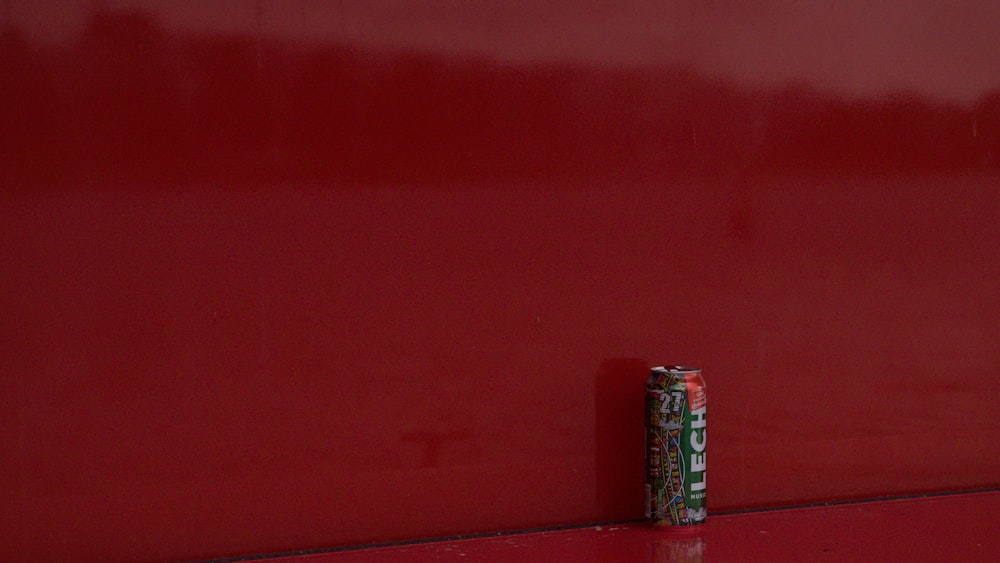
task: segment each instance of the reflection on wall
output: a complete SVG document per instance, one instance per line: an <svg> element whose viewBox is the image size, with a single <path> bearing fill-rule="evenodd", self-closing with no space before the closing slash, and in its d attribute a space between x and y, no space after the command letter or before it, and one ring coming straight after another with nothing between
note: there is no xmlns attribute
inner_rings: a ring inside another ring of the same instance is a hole
<svg viewBox="0 0 1000 563"><path fill-rule="evenodd" d="M350 45L298 44L241 33L225 36L169 35L152 16L139 12L93 12L75 46L42 48L31 43L16 28L4 30L0 53L5 78L0 95L4 139L0 154L19 182L58 184L70 177L141 176L142 180L268 178L326 184L348 180L441 181L609 176L674 177L712 173L766 174L771 170L857 172L977 172L1000 167L1000 90L965 105L935 100L910 91L869 98L846 98L800 82L760 93L680 65L613 68L575 63L502 63L497 60L358 48Z"/></svg>

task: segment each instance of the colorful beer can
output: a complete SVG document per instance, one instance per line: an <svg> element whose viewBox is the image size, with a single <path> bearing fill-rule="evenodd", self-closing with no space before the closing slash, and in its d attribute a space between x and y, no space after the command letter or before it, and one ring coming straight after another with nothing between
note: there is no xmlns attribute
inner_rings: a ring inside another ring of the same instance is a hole
<svg viewBox="0 0 1000 563"><path fill-rule="evenodd" d="M652 368L646 386L646 460L647 464L645 516L654 525L679 530L692 530L691 526L703 523L707 514L706 491L706 388L700 369L681 366L662 366Z"/></svg>

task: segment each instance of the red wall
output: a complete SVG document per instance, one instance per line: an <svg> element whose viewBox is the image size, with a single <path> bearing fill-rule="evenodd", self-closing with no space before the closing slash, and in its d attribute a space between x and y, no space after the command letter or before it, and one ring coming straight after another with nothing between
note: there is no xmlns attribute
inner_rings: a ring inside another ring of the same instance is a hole
<svg viewBox="0 0 1000 563"><path fill-rule="evenodd" d="M444 7L435 2L119 2L120 10L99 10L100 3L7 1L0 23L0 370L0 559L26 561L195 559L641 517L641 385L650 364L685 363L703 366L710 393L710 503L715 511L1000 485L1000 247L1000 14L992 2L848 2L801 8L770 1L747 7L669 3L482 2Z"/></svg>

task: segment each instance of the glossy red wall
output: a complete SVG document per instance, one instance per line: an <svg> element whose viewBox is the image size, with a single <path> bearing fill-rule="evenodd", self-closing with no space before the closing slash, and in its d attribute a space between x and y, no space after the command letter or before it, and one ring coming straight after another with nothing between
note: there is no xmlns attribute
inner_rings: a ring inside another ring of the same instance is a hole
<svg viewBox="0 0 1000 563"><path fill-rule="evenodd" d="M0 306L3 360L0 381L0 558L7 560L150 560L210 558L488 531L639 518L642 486L641 386L649 365L686 362L703 367L710 391L710 503L715 511L1000 485L1000 348L1000 12L992 2L839 2L834 5L648 3L370 2L11 2L0 17Z"/></svg>

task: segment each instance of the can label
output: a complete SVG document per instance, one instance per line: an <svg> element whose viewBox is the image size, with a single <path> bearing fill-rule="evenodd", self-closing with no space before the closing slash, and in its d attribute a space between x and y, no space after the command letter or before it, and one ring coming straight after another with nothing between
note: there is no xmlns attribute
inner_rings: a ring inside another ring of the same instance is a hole
<svg viewBox="0 0 1000 563"><path fill-rule="evenodd" d="M645 516L653 523L664 526L688 526L702 523L707 515L706 490L706 428L707 398L705 384L699 369L676 366L652 368L646 387L646 442L647 456L646 505Z"/></svg>

